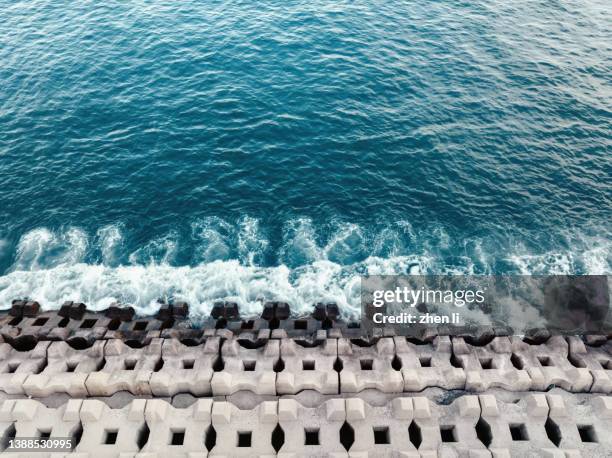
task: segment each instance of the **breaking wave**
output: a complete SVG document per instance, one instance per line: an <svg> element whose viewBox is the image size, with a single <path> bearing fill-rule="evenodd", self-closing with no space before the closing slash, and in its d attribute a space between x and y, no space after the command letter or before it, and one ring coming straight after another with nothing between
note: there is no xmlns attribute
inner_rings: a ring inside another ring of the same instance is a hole
<svg viewBox="0 0 612 458"><path fill-rule="evenodd" d="M92 309L104 308L115 302L133 305L141 315L153 312L159 300L184 300L188 302L195 317L207 314L215 302L221 300L237 301L244 315L259 313L265 300L289 301L295 314L307 313L316 301L336 301L346 317L356 317L359 312L360 276L366 274L605 274L611 273L612 245L606 238L564 237L576 245L538 251L528 251L526 242L505 247L498 241L484 238L458 241L443 228L437 227L427 233L417 230L407 222L399 222L374 230L343 222L317 226L308 218L297 218L285 224L277 241L258 219L245 217L233 224L219 218L207 218L193 222L187 232L177 229L136 246L123 224L106 226L91 234L75 226L57 230L40 228L27 232L15 244L12 265L0 278L0 303L6 306L16 297L37 299L46 308L57 308L65 300L85 301ZM7 251L9 244L5 240L1 248Z"/></svg>

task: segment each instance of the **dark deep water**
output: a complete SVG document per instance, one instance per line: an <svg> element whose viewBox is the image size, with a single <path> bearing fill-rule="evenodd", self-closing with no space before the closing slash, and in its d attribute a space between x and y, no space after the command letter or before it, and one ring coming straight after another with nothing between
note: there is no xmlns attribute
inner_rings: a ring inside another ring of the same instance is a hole
<svg viewBox="0 0 612 458"><path fill-rule="evenodd" d="M157 298L182 297L204 313L216 298L237 299L246 310L257 311L260 299L285 299L299 310L318 300L337 300L348 313L358 308L359 273L612 273L612 11L607 1L359 1L355 2L137 1L48 1L0 2L0 300L5 307L12 298L29 296L52 308L65 299L78 299L100 308L117 299L147 311Z"/></svg>

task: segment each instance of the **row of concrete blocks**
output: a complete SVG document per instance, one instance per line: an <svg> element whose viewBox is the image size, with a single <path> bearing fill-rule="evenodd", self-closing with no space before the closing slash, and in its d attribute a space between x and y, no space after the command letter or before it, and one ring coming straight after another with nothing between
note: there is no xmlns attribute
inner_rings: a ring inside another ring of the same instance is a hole
<svg viewBox="0 0 612 458"><path fill-rule="evenodd" d="M150 344L140 348L132 348L120 340L97 341L87 349L75 349L65 342L38 342L32 350L19 352L7 343L0 344L0 389L8 394L43 397L58 393L66 393L72 396L110 396L123 390L136 395L171 396L181 393L190 393L195 396L228 395L245 390L261 395L295 394L303 390L315 390L322 394L356 393L366 389L375 389L385 393L413 392L432 387L483 392L492 388L500 388L510 391L543 391L555 385L571 392L612 393L612 341L600 347L586 347L580 339L555 337L540 345L529 345L519 339L498 337L485 346L473 346L459 338L437 337L431 344L417 345L402 337L381 338L373 346L363 347L363 342L346 339L326 339L319 345L305 346L295 339L267 340L253 347L252 342L235 339L222 340L218 336L209 338L198 345L189 346L175 339L153 339Z"/></svg>
<svg viewBox="0 0 612 458"><path fill-rule="evenodd" d="M35 456L114 457L128 458L231 456L374 457L551 457L609 457L612 453L612 398L592 395L524 394L516 402L506 403L489 394L462 396L449 405L438 405L423 397L399 397L382 406L372 406L358 398L332 399L316 407L305 407L292 399L265 401L250 410L240 410L229 402L200 399L187 408L176 408L162 399L134 400L122 409L112 409L99 400L71 400L58 408L49 408L32 399L6 400L0 407L0 432L4 449L14 437L70 437L76 445L71 453L39 454Z"/></svg>
<svg viewBox="0 0 612 458"><path fill-rule="evenodd" d="M145 345L155 338L173 338L198 342L213 336L255 341L271 339L293 338L317 342L330 338L343 338L369 340L396 336L395 328L375 328L366 333L360 326L360 322L350 323L337 319L305 317L281 320L284 326L275 326L273 322L276 318L267 319L263 318L226 320L222 317L204 321L196 327L181 314L178 318L168 312L161 314L162 310L154 317L131 318L133 314L128 314L128 319L123 318L124 309L114 307L111 312L98 312L84 311L74 318L67 312L49 311L26 316L16 316L0 312L0 339L22 349L35 345L38 341L57 340L76 342L82 346L90 345L96 340L120 339ZM466 340L477 346L487 345L496 337L508 337L507 330L500 328L481 328L478 336L469 335ZM450 336L449 329L431 327L418 337L410 336L414 342L431 343L436 336ZM605 344L612 336L587 335L582 337L587 346L598 347ZM548 331L543 331L523 340L527 343L538 345L552 338ZM451 339L463 339L461 335Z"/></svg>
<svg viewBox="0 0 612 458"><path fill-rule="evenodd" d="M290 318L288 304L265 303L261 317L239 318L237 304L233 307L226 306L213 308L210 316L199 323L198 329L194 329L188 318L188 306L184 302L179 305L162 304L156 315L145 317L136 317L133 308L114 306L99 312L87 310L85 304L68 302L63 305L60 310L40 312L40 306L35 302L14 301L13 308L6 312L0 312L0 333L5 339L22 340L32 339L39 340L65 340L73 338L86 338L92 340L103 338L129 338L143 340L159 337L195 338L221 330L232 335L262 334L269 336L280 333L287 337L311 337L319 331L332 330L341 336L356 337L364 335L359 322L344 322L338 315L338 308L333 304L316 304L312 315L297 318Z"/></svg>
<svg viewBox="0 0 612 458"><path fill-rule="evenodd" d="M359 322L347 322L338 317L337 310L333 313L318 304L311 315L298 318L288 318L288 309L284 310L279 320L275 303L266 303L261 317L240 318L236 306L231 313L211 313L211 317L199 322L196 328L187 317L188 309L185 303L180 307L164 304L154 316L135 317L133 308L112 307L104 311L96 312L86 310L85 304L66 303L60 310L39 312L37 307L34 311L24 306L22 311L0 312L0 337L21 346L42 340L82 340L90 343L95 340L117 338L137 341L144 345L157 337L199 340L216 335L225 338L237 336L242 339L256 340L263 339L277 339L289 337L316 340L328 338L368 338L391 337L397 335L394 328L375 328L366 333ZM478 329L479 335L470 335L470 340L483 345L496 336L508 336L509 329L496 327ZM450 335L452 330L441 326L423 329L418 338L425 342L431 342L437 335ZM546 340L551 334L545 330L535 330L531 340L540 343ZM598 345L612 336L590 336L583 336L587 344Z"/></svg>
<svg viewBox="0 0 612 458"><path fill-rule="evenodd" d="M200 339L215 335L226 337L240 336L245 339L296 337L314 339L321 335L334 338L341 337L357 338L365 335L359 324L340 321L329 322L328 328L324 323L312 318L287 319L277 327L269 321L261 318L232 321L222 319L205 321L196 328L188 321L159 320L155 318L143 318L126 322L92 313L85 314L81 320L71 320L65 317L58 316L56 312L45 312L35 317L18 319L7 316L0 320L0 336L7 341L26 341L83 339L89 342L101 339L119 338L136 340L145 343L156 337L187 339ZM383 330L375 330L382 336Z"/></svg>

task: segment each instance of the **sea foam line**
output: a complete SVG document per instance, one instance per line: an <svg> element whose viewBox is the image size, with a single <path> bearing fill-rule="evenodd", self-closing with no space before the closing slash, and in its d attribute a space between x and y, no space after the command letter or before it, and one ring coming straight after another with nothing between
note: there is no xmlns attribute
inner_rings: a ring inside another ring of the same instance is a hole
<svg viewBox="0 0 612 458"><path fill-rule="evenodd" d="M260 313L264 302L270 300L286 301L291 304L292 310L296 315L309 313L316 302L337 302L345 317L355 317L359 314L360 273L387 273L406 272L421 261L413 257L388 259L372 258L361 264L345 266L328 261L317 261L309 265L291 269L284 265L269 267L246 266L235 260L213 262L196 266L171 266L164 264L136 265L109 267L103 265L79 264L59 266L51 269L34 271L14 271L0 277L0 304L7 304L14 298L30 298L38 300L45 309L57 308L66 300L82 301L95 311L107 307L114 302L133 305L139 314L152 314L158 307L157 301L173 299L187 301L194 317L208 314L214 303L219 300L235 301L240 305L241 313L248 315Z"/></svg>
<svg viewBox="0 0 612 458"><path fill-rule="evenodd" d="M16 244L12 266L0 278L0 307L7 307L14 298L29 298L37 300L47 309L58 308L64 300L85 301L92 309L101 309L115 302L133 305L140 314L148 314L156 309L158 300L180 299L189 302L193 316L207 315L215 301L226 300L238 302L244 315L260 313L264 301L279 300L290 303L295 314L308 313L315 302L337 302L345 317L355 317L359 310L359 284L361 275L394 274L611 274L612 242L605 238L592 239L576 237L577 242L573 248L533 253L523 246L491 250L483 240L472 241L470 252L438 226L428 233L416 232L408 222L395 223L376 231L365 230L357 224L333 223L326 238L309 218L297 218L286 223L274 266L263 265L263 260L271 248L267 232L258 219L244 217L233 225L219 218L210 217L193 222L190 240L182 240L177 232L169 232L129 251L125 225L107 225L91 235L76 226L55 230L38 228L23 235ZM176 256L183 242L194 253L191 265L177 265ZM503 259L504 272L496 272L493 263ZM3 251L10 249L4 241Z"/></svg>

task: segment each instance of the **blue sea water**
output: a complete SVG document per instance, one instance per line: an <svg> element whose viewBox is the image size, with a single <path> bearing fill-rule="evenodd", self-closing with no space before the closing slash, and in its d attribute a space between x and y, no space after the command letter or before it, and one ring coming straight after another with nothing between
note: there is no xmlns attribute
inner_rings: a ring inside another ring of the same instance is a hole
<svg viewBox="0 0 612 458"><path fill-rule="evenodd" d="M31 297L51 309L67 299L84 301L99 309L117 300L135 305L142 314L152 310L157 299L181 298L191 302L193 313L206 313L216 299L238 300L245 313L259 311L262 300L287 299L298 313L319 300L336 300L347 315L357 312L360 273L612 273L612 9L608 0L426 1L192 1L0 1L0 303L5 306L16 297Z"/></svg>

